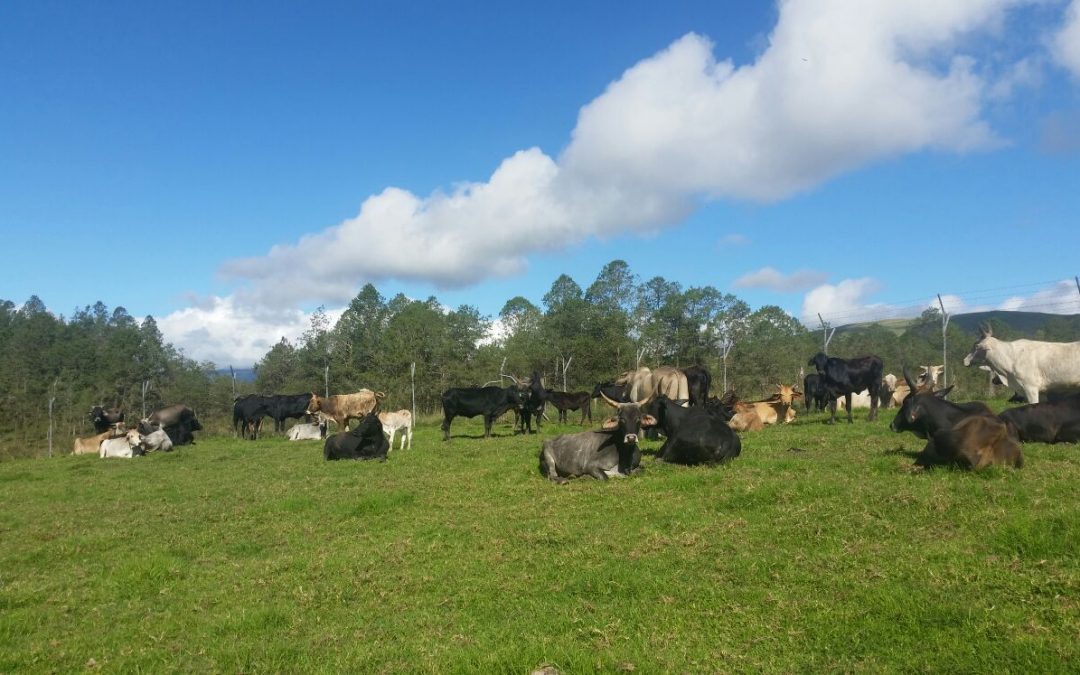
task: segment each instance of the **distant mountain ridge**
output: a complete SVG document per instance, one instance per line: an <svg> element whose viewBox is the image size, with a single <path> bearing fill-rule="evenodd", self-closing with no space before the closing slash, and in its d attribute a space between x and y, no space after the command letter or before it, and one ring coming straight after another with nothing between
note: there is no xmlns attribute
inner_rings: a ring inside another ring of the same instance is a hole
<svg viewBox="0 0 1080 675"><path fill-rule="evenodd" d="M1074 332L1074 340L1080 340L1080 314L1069 315L1022 311L991 310L953 315L950 320L950 325L957 326L973 335L977 333L981 325L990 321L1007 325L1014 331L1024 336L1033 336L1046 328L1048 324L1058 324L1059 329L1063 324ZM872 326L882 326L898 334L902 334L917 321L916 317L905 319L888 319L872 322L849 324L837 327L837 332L864 330Z"/></svg>
<svg viewBox="0 0 1080 675"><path fill-rule="evenodd" d="M256 378L255 368L232 368L232 374L227 366L226 368L220 368L214 372L216 376L229 377L234 373L236 381L247 382L254 382Z"/></svg>

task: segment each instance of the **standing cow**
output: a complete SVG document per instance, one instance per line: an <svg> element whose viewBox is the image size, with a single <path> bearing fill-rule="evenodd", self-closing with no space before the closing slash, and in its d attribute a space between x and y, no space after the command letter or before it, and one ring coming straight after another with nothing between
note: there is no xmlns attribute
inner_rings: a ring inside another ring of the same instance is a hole
<svg viewBox="0 0 1080 675"><path fill-rule="evenodd" d="M883 363L880 357L872 355L848 359L829 357L820 351L809 360L808 365L813 365L823 379L823 383L828 391L830 418L826 423L831 424L836 420L837 397L843 396L846 403L848 422L853 423L852 406L852 395L867 389L870 397L870 412L867 420L872 421L876 419L883 373Z"/></svg>
<svg viewBox="0 0 1080 675"><path fill-rule="evenodd" d="M377 392L367 389L361 389L356 393L323 397L313 392L306 410L307 415L315 415L319 412L323 416L334 420L339 430L348 431L348 420L362 418L373 411L377 411L379 403L387 395L382 392Z"/></svg>
<svg viewBox="0 0 1080 675"><path fill-rule="evenodd" d="M494 386L481 387L451 388L442 393L442 405L444 413L444 420L441 426L444 436L444 441L450 441L450 426L454 418L459 416L471 418L482 414L484 422L484 438L490 437L492 425L497 418L512 408L519 408L524 405L528 395L527 390L523 390L516 385L503 388Z"/></svg>
<svg viewBox="0 0 1080 675"><path fill-rule="evenodd" d="M993 371L1006 377L1010 385L1030 403L1038 403L1041 391L1080 387L1080 342L1061 343L1025 340L1004 341L993 337L992 330L988 325L980 328L980 337L964 360L964 365L969 366L985 362Z"/></svg>

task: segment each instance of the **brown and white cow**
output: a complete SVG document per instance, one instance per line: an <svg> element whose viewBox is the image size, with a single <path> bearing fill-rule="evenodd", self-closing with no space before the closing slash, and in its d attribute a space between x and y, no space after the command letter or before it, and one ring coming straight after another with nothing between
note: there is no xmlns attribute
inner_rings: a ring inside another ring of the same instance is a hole
<svg viewBox="0 0 1080 675"><path fill-rule="evenodd" d="M94 436L83 438L76 438L73 445L73 455L99 454L101 443L106 440L111 438L115 438L125 433L122 423Z"/></svg>
<svg viewBox="0 0 1080 675"><path fill-rule="evenodd" d="M381 399L385 397L385 393L377 392L367 389L361 389L357 392L352 394L332 395L324 398L313 392L311 399L306 411L308 415L322 413L321 417L326 417L333 420L337 425L340 434L348 430L348 421L352 419L361 419L369 413L376 410Z"/></svg>

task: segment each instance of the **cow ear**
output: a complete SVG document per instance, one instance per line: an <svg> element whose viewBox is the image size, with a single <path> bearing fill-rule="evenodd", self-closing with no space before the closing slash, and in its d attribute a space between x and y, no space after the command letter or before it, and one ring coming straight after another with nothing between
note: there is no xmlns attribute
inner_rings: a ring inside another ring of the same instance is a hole
<svg viewBox="0 0 1080 675"><path fill-rule="evenodd" d="M950 392L951 392L955 385L952 385L948 387L934 392L934 396L938 397L943 399L947 397Z"/></svg>
<svg viewBox="0 0 1080 675"><path fill-rule="evenodd" d="M657 425L657 420L652 415L646 414L641 417L640 421L640 425L645 428L653 427Z"/></svg>
<svg viewBox="0 0 1080 675"><path fill-rule="evenodd" d="M793 399L797 399L802 397L803 393L796 390L797 391L793 391L792 396Z"/></svg>
<svg viewBox="0 0 1080 675"><path fill-rule="evenodd" d="M604 420L601 427L602 431L613 431L617 429L619 425L619 421L617 417L609 417Z"/></svg>

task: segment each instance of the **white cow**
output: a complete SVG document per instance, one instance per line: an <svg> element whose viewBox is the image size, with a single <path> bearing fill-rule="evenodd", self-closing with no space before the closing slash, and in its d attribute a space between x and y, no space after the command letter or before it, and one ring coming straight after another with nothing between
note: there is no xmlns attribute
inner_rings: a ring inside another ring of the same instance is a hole
<svg viewBox="0 0 1080 675"><path fill-rule="evenodd" d="M868 390L865 389L860 392L852 394L852 409L861 408L871 408L871 397ZM841 397L837 399L837 408L842 410L846 409L845 397Z"/></svg>
<svg viewBox="0 0 1080 675"><path fill-rule="evenodd" d="M124 435L120 437L107 439L101 442L99 455L101 459L109 457L118 458L130 458L136 455L141 455L146 453L143 445L143 438L137 429L131 429Z"/></svg>
<svg viewBox="0 0 1080 675"><path fill-rule="evenodd" d="M320 423L300 423L296 424L290 428L287 435L288 439L292 441L309 440L318 440L325 438L327 421Z"/></svg>
<svg viewBox="0 0 1080 675"><path fill-rule="evenodd" d="M395 435L398 430L402 430L401 442L399 450L405 449L407 440L409 449L411 450L412 432L412 416L409 410L402 409L395 412L380 412L378 416L384 431L388 436L390 445L392 450Z"/></svg>
<svg viewBox="0 0 1080 675"><path fill-rule="evenodd" d="M1041 391L1080 387L1080 342L1062 343L1025 340L1004 341L993 337L990 326L980 328L981 336L964 360L964 366L985 362L993 371L1006 378L1013 389L1024 396L1029 403L1038 403Z"/></svg>
<svg viewBox="0 0 1080 675"><path fill-rule="evenodd" d="M143 435L143 447L146 452L157 451L169 452L173 449L173 445L172 441L163 429L159 428L148 435Z"/></svg>

